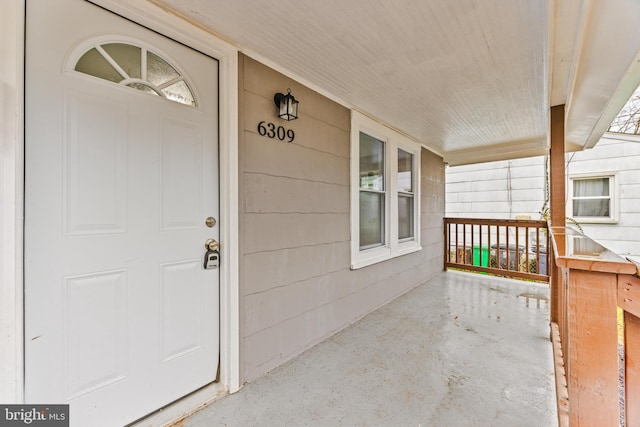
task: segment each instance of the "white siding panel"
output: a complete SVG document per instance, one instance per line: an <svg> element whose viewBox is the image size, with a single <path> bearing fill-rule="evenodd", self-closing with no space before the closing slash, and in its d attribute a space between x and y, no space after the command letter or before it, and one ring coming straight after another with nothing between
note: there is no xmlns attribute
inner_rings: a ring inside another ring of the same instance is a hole
<svg viewBox="0 0 640 427"><path fill-rule="evenodd" d="M627 170L625 171L629 173L620 173L618 177L618 185L636 185L640 184L640 173L638 173L640 170L640 155L634 159L638 162L636 168Z"/></svg>
<svg viewBox="0 0 640 427"><path fill-rule="evenodd" d="M622 178L619 179L620 191L620 197L622 201L630 201L632 209L631 212L640 212L640 183L636 184L627 184L621 183ZM640 169L637 174L640 175ZM623 175L626 176L627 174Z"/></svg>
<svg viewBox="0 0 640 427"><path fill-rule="evenodd" d="M461 193L468 192L472 191L473 183L472 181L466 181L464 182L457 182L451 183L447 182L447 194L456 193Z"/></svg>
<svg viewBox="0 0 640 427"><path fill-rule="evenodd" d="M482 164L446 168L447 182L446 215L454 217L512 218L520 214L528 215L535 219L539 217L538 213L542 208L544 201L544 157L536 157L507 161L501 161ZM497 179L486 179L487 176L500 177Z"/></svg>

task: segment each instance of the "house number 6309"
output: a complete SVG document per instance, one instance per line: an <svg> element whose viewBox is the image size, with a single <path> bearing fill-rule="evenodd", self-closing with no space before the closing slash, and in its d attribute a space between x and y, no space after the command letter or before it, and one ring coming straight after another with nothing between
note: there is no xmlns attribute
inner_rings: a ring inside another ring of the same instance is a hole
<svg viewBox="0 0 640 427"><path fill-rule="evenodd" d="M272 123L266 123L266 121L261 121L258 125L258 133L262 136L266 136L273 139L277 138L281 141L293 142L295 137L295 133L292 129L288 129L288 130L281 126L277 126Z"/></svg>

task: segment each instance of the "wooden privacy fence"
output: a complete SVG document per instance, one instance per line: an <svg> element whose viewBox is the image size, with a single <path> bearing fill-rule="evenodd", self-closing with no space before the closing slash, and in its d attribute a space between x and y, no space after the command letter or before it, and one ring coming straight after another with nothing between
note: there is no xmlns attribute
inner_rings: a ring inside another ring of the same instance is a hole
<svg viewBox="0 0 640 427"><path fill-rule="evenodd" d="M543 221L531 220L511 220L456 218L444 218L445 268L456 268L480 272L490 273L503 276L549 282L548 258L549 238L547 223Z"/></svg>
<svg viewBox="0 0 640 427"><path fill-rule="evenodd" d="M552 227L551 288L551 328L556 374L559 425L575 427L582 426L618 426L623 419L626 426L640 426L640 281L636 265L608 250L586 236L568 227ZM623 338L619 340L618 307L623 311Z"/></svg>

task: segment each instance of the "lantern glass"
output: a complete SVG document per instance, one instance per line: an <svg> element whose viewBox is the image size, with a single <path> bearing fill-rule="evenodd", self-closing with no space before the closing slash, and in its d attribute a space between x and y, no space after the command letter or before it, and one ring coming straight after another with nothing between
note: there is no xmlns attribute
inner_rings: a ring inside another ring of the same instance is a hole
<svg viewBox="0 0 640 427"><path fill-rule="evenodd" d="M279 117L287 119L286 118L288 115L288 109L287 96L284 96L280 101Z"/></svg>
<svg viewBox="0 0 640 427"><path fill-rule="evenodd" d="M289 120L293 120L297 118L298 116L298 101L292 96L288 96L287 103L288 104L287 108L288 112Z"/></svg>
<svg viewBox="0 0 640 427"><path fill-rule="evenodd" d="M298 119L298 102L291 94L289 90L286 95L280 94L276 94L275 98L279 111L278 116L283 119L288 121Z"/></svg>

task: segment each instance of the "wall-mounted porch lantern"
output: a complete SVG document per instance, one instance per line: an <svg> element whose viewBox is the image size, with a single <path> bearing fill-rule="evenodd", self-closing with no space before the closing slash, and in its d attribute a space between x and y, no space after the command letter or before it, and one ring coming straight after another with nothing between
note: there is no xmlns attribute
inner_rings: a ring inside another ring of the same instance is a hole
<svg viewBox="0 0 640 427"><path fill-rule="evenodd" d="M294 120L298 118L298 102L291 93L291 89L287 89L287 94L277 93L274 96L274 102L276 107L279 110L278 117L288 121Z"/></svg>

